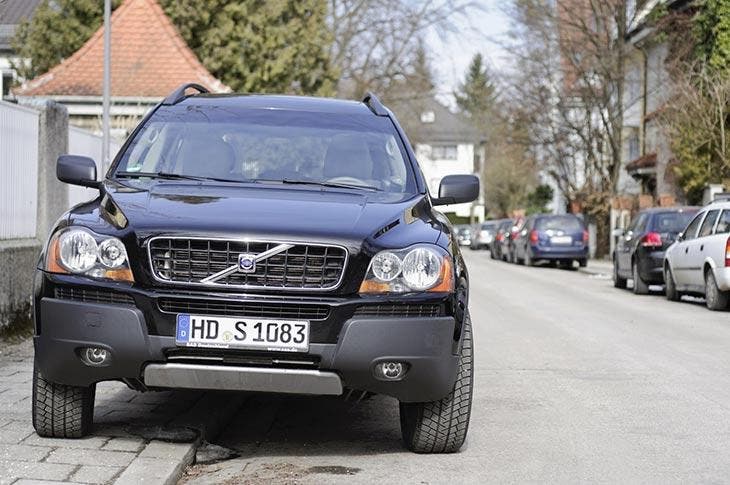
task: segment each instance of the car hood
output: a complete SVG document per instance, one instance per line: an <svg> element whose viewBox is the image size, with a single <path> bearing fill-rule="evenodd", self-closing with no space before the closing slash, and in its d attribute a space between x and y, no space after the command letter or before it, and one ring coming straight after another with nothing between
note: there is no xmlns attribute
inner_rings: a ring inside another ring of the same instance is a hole
<svg viewBox="0 0 730 485"><path fill-rule="evenodd" d="M296 186L239 186L168 182L157 182L147 186L131 187L107 183L105 191L129 221L130 228L143 238L148 235L177 234L239 238L267 237L297 241L323 241L360 242L377 235L396 221L402 221L406 212L412 212L415 206L423 205L424 196L330 189ZM438 239L438 234L428 216L413 217L432 230L430 234L419 234L420 241Z"/></svg>

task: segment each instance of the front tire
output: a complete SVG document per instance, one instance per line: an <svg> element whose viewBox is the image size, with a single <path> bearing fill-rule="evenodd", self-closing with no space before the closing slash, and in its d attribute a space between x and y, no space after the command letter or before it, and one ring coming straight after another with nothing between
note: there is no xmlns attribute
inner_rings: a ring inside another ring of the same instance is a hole
<svg viewBox="0 0 730 485"><path fill-rule="evenodd" d="M402 435L405 446L410 450L417 453L455 453L462 447L467 435L471 409L473 388L473 353L472 332L470 319L467 315L464 321L464 333L460 356L458 372L453 389L446 397L437 401L421 403L400 403L400 418Z"/></svg>
<svg viewBox="0 0 730 485"><path fill-rule="evenodd" d="M730 298L730 293L722 291L718 287L712 269L708 269L705 274L705 290L706 304L709 309L715 311L722 311L727 309Z"/></svg>
<svg viewBox="0 0 730 485"><path fill-rule="evenodd" d="M639 295L647 295L649 292L649 288L647 284L643 281L639 273L638 265L635 261L632 266L633 284L633 290L634 294Z"/></svg>
<svg viewBox="0 0 730 485"><path fill-rule="evenodd" d="M93 412L95 396L95 385L84 387L64 385L52 382L44 378L38 369L34 366L32 401L32 421L37 434L42 437L63 438L80 438L86 436L91 430L93 422Z"/></svg>

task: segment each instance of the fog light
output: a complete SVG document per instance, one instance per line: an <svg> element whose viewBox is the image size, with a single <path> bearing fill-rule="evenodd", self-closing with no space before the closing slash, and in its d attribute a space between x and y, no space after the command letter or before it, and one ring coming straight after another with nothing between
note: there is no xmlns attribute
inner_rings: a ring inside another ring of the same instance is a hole
<svg viewBox="0 0 730 485"><path fill-rule="evenodd" d="M87 365L95 367L99 367L108 365L110 360L110 353L106 349L95 347L90 347L82 349L80 356L82 361Z"/></svg>
<svg viewBox="0 0 730 485"><path fill-rule="evenodd" d="M399 362L381 362L375 366L375 373L376 377L387 380L397 380L402 378L405 374L407 370L407 364Z"/></svg>

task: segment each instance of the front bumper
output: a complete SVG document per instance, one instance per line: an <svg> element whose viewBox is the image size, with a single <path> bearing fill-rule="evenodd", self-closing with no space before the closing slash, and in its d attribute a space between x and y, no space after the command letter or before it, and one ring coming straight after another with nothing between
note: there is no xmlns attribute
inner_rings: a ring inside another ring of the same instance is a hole
<svg viewBox="0 0 730 485"><path fill-rule="evenodd" d="M331 312L334 316L350 315L339 322L313 322L308 353L271 353L255 351L190 348L176 346L173 329L166 324L161 313L152 311L154 297L145 293L134 293L133 303L112 304L60 299L48 288L58 285L58 276L42 274L46 287L36 298L36 334L34 338L37 365L46 378L62 384L84 386L107 380L123 380L137 388L177 387L319 394L338 394L342 387L392 396L404 402L420 402L438 400L451 391L457 374L459 338L455 318L444 301L444 312L438 316L363 316L341 309ZM375 377L374 368L381 361L404 362L409 370L399 381L386 381ZM106 349L110 355L109 366L90 367L80 359L81 348L98 347Z"/></svg>

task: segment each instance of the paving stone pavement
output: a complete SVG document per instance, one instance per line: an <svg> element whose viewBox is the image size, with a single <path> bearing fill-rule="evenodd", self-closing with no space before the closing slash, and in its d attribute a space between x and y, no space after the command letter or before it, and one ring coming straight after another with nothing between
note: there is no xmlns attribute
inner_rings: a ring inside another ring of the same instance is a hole
<svg viewBox="0 0 730 485"><path fill-rule="evenodd" d="M235 410L236 402L227 396L213 396L209 393L186 391L153 392L143 393L130 390L122 383L102 383L97 386L94 426L91 436L80 440L42 438L36 435L31 423L32 365L33 353L31 340L16 344L0 343L0 485L55 482L101 484L176 483L185 466L192 463L201 434L192 428L206 428L207 416L214 416L218 425L224 424L226 412ZM220 407L211 409L211 404L221 403Z"/></svg>

